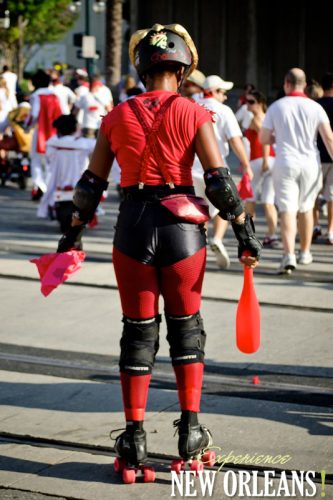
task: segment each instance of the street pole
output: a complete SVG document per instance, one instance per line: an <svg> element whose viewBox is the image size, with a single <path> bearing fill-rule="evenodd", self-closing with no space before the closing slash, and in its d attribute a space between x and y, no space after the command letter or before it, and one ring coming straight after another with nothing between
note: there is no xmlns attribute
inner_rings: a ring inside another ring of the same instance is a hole
<svg viewBox="0 0 333 500"><path fill-rule="evenodd" d="M90 36L90 0L85 0L85 32L86 36ZM86 67L89 79L92 75L92 60L91 58L87 58L85 59L86 63Z"/></svg>
<svg viewBox="0 0 333 500"><path fill-rule="evenodd" d="M106 38L105 67L106 79L107 85L111 87L117 85L121 78L121 61L122 39L122 18L123 0L108 0L106 4Z"/></svg>

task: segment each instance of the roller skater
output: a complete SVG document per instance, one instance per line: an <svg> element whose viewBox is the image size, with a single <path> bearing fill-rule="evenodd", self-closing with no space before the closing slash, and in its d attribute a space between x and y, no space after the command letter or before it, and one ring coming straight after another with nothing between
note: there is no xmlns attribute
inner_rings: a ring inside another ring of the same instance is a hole
<svg viewBox="0 0 333 500"><path fill-rule="evenodd" d="M150 29L138 31L132 35L129 48L130 58L147 90L134 98L118 105L103 119L95 150L88 169L77 184L74 194L74 211L71 228L60 241L58 251L65 251L74 246L77 236L93 215L106 184L115 155L121 170L121 186L124 196L117 222L114 240L113 261L123 312L123 331L120 343L120 377L126 423L126 430L116 438L115 448L118 455L114 465L126 483L135 483L137 471L142 470L145 481L154 481L154 472L144 465L147 454L144 421L149 385L156 355L159 347L159 295L163 296L168 342L177 384L181 413L180 421L176 424L179 435L179 453L182 460L200 464L190 465L199 470L204 461L211 466L214 459L208 448L212 442L211 433L198 421L203 376L206 335L200 313L201 292L206 258L206 234L203 223L208 220L208 209L203 199L195 196L191 172L195 152L205 171L206 192L209 199L218 209L222 217L231 221L239 243L239 256L243 264L254 268L259 260L261 245L255 236L229 172L224 166L216 141L210 113L201 106L180 96L178 91L184 79L197 65L197 51L187 31L179 24L164 26L156 24ZM241 256L244 250L249 250L249 256Z"/></svg>

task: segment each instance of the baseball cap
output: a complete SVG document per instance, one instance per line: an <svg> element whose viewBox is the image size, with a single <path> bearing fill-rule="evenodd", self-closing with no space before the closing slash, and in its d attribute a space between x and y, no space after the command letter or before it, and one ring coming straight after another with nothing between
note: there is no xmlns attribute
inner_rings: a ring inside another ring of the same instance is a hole
<svg viewBox="0 0 333 500"><path fill-rule="evenodd" d="M227 91L233 88L234 84L234 83L229 81L225 81L220 77L217 75L209 75L205 80L204 85L204 89L207 90L212 90L221 89Z"/></svg>
<svg viewBox="0 0 333 500"><path fill-rule="evenodd" d="M187 79L186 80L193 83L201 88L204 88L204 83L206 78L204 74L200 71L196 69L187 77Z"/></svg>
<svg viewBox="0 0 333 500"><path fill-rule="evenodd" d="M20 108L25 108L30 109L31 107L30 103L26 101L24 101L18 104L19 109Z"/></svg>
<svg viewBox="0 0 333 500"><path fill-rule="evenodd" d="M79 68L75 70L77 71L76 72L79 76L84 77L88 77L88 72L84 69Z"/></svg>

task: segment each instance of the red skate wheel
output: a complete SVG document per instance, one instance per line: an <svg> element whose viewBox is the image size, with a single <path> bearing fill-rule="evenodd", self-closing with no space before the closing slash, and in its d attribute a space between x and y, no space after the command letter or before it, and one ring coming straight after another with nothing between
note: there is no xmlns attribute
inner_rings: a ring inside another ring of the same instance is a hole
<svg viewBox="0 0 333 500"><path fill-rule="evenodd" d="M175 473L179 474L183 467L184 463L185 462L181 459L175 459L177 460L173 460L171 466L171 470L177 472Z"/></svg>
<svg viewBox="0 0 333 500"><path fill-rule="evenodd" d="M201 461L197 460L193 460L191 464L191 470L196 472L196 474L197 476L199 471L203 471L204 467L204 465Z"/></svg>
<svg viewBox="0 0 333 500"><path fill-rule="evenodd" d="M117 457L116 457L113 465L115 472L120 473L122 472L125 467L126 463L124 459Z"/></svg>
<svg viewBox="0 0 333 500"><path fill-rule="evenodd" d="M215 465L216 457L216 453L213 451L208 451L203 454L201 459L204 465L209 466L207 467L212 467Z"/></svg>
<svg viewBox="0 0 333 500"><path fill-rule="evenodd" d="M152 467L145 467L143 468L144 482L146 483L150 482L154 482L156 477L154 468Z"/></svg>
<svg viewBox="0 0 333 500"><path fill-rule="evenodd" d="M127 484L131 484L135 483L136 479L136 470L132 468L126 468L126 466L123 470L122 477L124 483Z"/></svg>

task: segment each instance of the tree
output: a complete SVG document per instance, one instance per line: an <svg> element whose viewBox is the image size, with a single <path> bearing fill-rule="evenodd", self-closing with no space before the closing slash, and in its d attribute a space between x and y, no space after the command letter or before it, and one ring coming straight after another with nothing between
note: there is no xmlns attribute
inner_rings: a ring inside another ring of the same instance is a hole
<svg viewBox="0 0 333 500"><path fill-rule="evenodd" d="M76 19L76 15L71 12L68 8L72 1L70 0L8 0L8 7L10 11L10 17L11 25L9 29L5 30L0 30L0 43L7 58L11 59L13 65L16 69L20 78L22 78L24 64L31 54L32 45L56 41L62 38L64 34L72 25Z"/></svg>
<svg viewBox="0 0 333 500"><path fill-rule="evenodd" d="M122 0L107 0L106 5L106 48L105 63L106 81L109 86L114 86L119 83L121 76L121 61L122 39Z"/></svg>

